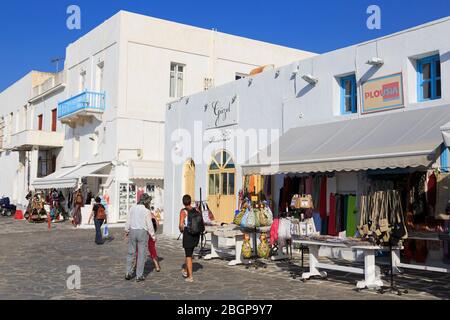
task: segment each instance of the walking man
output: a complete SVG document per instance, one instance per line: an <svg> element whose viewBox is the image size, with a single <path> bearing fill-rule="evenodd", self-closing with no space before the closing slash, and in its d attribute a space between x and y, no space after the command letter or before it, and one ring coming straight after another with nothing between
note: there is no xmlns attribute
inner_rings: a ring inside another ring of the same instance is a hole
<svg viewBox="0 0 450 320"><path fill-rule="evenodd" d="M141 282L145 280L144 275L144 269L148 252L148 248L149 236L155 241L155 233L152 222L150 210L146 207L150 207L151 197L147 194L143 194L137 205L133 206L130 210L125 227L125 234L128 241L127 269L125 279L127 280L131 280L133 276L134 263L136 260L136 250L137 252L136 281Z"/></svg>

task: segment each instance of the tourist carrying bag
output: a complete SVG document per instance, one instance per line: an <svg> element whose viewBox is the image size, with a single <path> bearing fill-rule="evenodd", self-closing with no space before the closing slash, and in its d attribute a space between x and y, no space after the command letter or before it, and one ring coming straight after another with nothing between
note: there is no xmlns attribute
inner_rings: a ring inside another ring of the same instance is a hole
<svg viewBox="0 0 450 320"><path fill-rule="evenodd" d="M194 236L198 236L202 234L205 230L205 226L203 220L202 214L195 209L188 211L188 221L187 230L190 235Z"/></svg>
<svg viewBox="0 0 450 320"><path fill-rule="evenodd" d="M107 217L105 208L101 205L98 205L97 214L96 216L97 220L106 220Z"/></svg>
<svg viewBox="0 0 450 320"><path fill-rule="evenodd" d="M109 237L109 229L108 224L105 223L103 226L103 230L102 234L103 238L105 238Z"/></svg>

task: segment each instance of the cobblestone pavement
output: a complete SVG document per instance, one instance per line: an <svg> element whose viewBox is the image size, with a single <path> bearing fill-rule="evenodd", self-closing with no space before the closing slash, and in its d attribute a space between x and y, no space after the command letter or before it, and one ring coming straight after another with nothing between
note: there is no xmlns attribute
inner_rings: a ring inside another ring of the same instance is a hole
<svg viewBox="0 0 450 320"><path fill-rule="evenodd" d="M267 269L247 269L243 266L229 267L225 261L215 260L211 261L195 260L194 265L196 282L190 284L183 281L180 272L183 259L183 252L179 241L160 235L158 239L158 250L161 257L162 272L158 273L154 272L150 261L146 267L147 280L142 283L124 280L126 246L121 229L110 229L114 239L101 246L94 245L94 230L75 230L67 223L55 225L49 232L46 224L35 225L0 217L0 299L18 299L22 300L39 299L130 299L137 300L171 299L180 300L185 298L222 300L233 299L357 299L450 299L450 277L434 273L406 273L397 277L399 284L409 290L409 294L401 296L386 294L382 295L368 291L358 292L354 290L356 281L361 279L352 275L339 272L330 272L327 280L311 280L305 283L290 277L290 272L300 272L299 268L284 262L269 264ZM66 272L69 265L78 265L81 269L81 290L67 290L66 281L69 276Z"/></svg>

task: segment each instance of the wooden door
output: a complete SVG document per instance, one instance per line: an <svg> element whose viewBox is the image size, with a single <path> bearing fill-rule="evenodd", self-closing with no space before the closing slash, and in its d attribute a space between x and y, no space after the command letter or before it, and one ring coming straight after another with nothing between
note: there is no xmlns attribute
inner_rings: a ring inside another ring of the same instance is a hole
<svg viewBox="0 0 450 320"><path fill-rule="evenodd" d="M55 110L52 110L52 126L51 128L52 132L56 132L57 128L57 109L53 109Z"/></svg>
<svg viewBox="0 0 450 320"><path fill-rule="evenodd" d="M193 200L195 200L195 165L194 161L191 159L185 163L183 171L184 171L184 194L190 195Z"/></svg>
<svg viewBox="0 0 450 320"><path fill-rule="evenodd" d="M231 223L233 220L236 207L235 183L236 173L235 163L229 153L225 151L221 151L213 157L210 165L208 175L208 204L217 221L225 223Z"/></svg>
<svg viewBox="0 0 450 320"><path fill-rule="evenodd" d="M42 114L38 116L38 130L41 131L43 130L43 116Z"/></svg>

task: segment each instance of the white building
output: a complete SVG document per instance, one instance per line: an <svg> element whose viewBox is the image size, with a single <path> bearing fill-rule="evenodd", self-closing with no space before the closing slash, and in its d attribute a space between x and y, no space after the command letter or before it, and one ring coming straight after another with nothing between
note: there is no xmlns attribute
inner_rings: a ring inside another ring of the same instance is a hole
<svg viewBox="0 0 450 320"><path fill-rule="evenodd" d="M310 53L261 42L121 11L81 38L67 47L64 73L64 85L55 85L49 95L38 97L32 93L32 87L37 84L26 77L0 94L0 114L4 117L3 144L0 160L2 172L9 183L2 182L0 192L11 197L14 202L22 202L30 184L37 189L59 188L71 191L78 186L109 197L109 222L119 222L125 220L129 204L136 202L137 195L141 192L148 191L154 194L157 206L163 206L163 182L165 105L184 96L244 77L257 67L272 64L278 66L314 55ZM29 156L31 166L37 167L36 161L38 150L44 150L36 141L37 135L45 135L50 124L49 114L57 108L57 132L46 138L59 140L63 132L64 142L52 141L52 150L45 155L46 159L56 158L54 167L45 173L55 172L45 178L37 179L37 169L31 171L27 184L13 182L23 179L24 170L19 164L19 153L14 150L23 150L25 145L35 152ZM17 146L9 143L19 129L11 130L10 122L22 123L21 113L17 111L35 104L34 110L45 109L27 114L31 122L36 122L38 115L44 112L42 132L27 132ZM90 213L88 206L83 214ZM10 111L14 113L11 121Z"/></svg>
<svg viewBox="0 0 450 320"><path fill-rule="evenodd" d="M25 198L33 180L38 177L43 177L53 172L56 168L57 163L61 161L61 151L64 141L63 127L57 120L57 103L61 99L64 88L64 72L54 74L32 71L0 94L0 174L2 183L0 183L0 195L10 197L14 203L25 205L27 202Z"/></svg>
<svg viewBox="0 0 450 320"><path fill-rule="evenodd" d="M278 192L283 185L283 173L337 172L333 188L337 192L358 191L359 170L398 167L448 167L447 150L441 148L443 143L440 127L450 120L450 17L433 22L377 39L309 58L245 79L226 84L168 105L166 112L165 195L166 222L164 232L170 235L178 235L178 215L183 194L190 193L196 200L207 199L211 209L219 220L230 222L238 205L238 193L243 187L243 174L278 175L272 189L274 203L280 203ZM271 162L276 168L269 167L263 159L251 160L279 137L278 150ZM253 133L254 140L242 140ZM218 117L214 110L222 110ZM267 131L267 137L258 130ZM383 159L383 165L376 159ZM386 96L389 91L393 97Z"/></svg>

